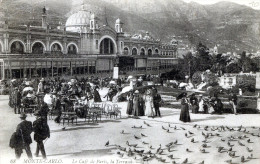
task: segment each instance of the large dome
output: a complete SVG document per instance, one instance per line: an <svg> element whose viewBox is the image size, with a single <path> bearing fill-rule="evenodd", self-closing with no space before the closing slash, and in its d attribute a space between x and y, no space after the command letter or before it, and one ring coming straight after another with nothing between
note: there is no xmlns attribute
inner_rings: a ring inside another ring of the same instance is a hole
<svg viewBox="0 0 260 164"><path fill-rule="evenodd" d="M68 18L66 22L66 27L67 31L80 32L79 30L81 30L83 26L84 27L89 26L90 22L91 13L87 11L83 10L81 10L76 13L75 13Z"/></svg>

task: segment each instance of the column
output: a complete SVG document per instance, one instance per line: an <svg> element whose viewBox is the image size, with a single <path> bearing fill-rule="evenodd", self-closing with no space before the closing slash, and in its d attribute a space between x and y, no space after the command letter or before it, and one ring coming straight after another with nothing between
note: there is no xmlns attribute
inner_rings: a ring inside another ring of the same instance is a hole
<svg viewBox="0 0 260 164"><path fill-rule="evenodd" d="M53 78L53 72L54 74L53 69L53 61L51 61L51 73L52 71L51 75L52 73L51 77Z"/></svg>
<svg viewBox="0 0 260 164"><path fill-rule="evenodd" d="M110 43L111 45L110 40L110 39L108 39L108 54L111 54Z"/></svg>
<svg viewBox="0 0 260 164"><path fill-rule="evenodd" d="M71 72L71 77L73 74L73 65L71 60L70 64Z"/></svg>
<svg viewBox="0 0 260 164"><path fill-rule="evenodd" d="M83 68L83 74L85 75L86 72L85 67L85 61L83 59L83 66L84 70Z"/></svg>
<svg viewBox="0 0 260 164"><path fill-rule="evenodd" d="M41 79L42 77L42 69L43 65L41 61L40 62L40 70L41 68L40 74Z"/></svg>
<svg viewBox="0 0 260 164"><path fill-rule="evenodd" d="M32 75L31 77L32 74L31 69L31 62L29 62L29 77L31 80Z"/></svg>
<svg viewBox="0 0 260 164"><path fill-rule="evenodd" d="M102 54L104 54L105 45L104 42L105 44L105 39L101 42L102 46Z"/></svg>
<svg viewBox="0 0 260 164"><path fill-rule="evenodd" d="M20 76L20 80L22 78L22 74L21 61L19 61L19 67L20 71L19 69Z"/></svg>
<svg viewBox="0 0 260 164"><path fill-rule="evenodd" d="M87 70L88 68L87 72L89 76L89 61L87 61Z"/></svg>
<svg viewBox="0 0 260 164"><path fill-rule="evenodd" d="M63 62L61 60L61 76L63 76Z"/></svg>

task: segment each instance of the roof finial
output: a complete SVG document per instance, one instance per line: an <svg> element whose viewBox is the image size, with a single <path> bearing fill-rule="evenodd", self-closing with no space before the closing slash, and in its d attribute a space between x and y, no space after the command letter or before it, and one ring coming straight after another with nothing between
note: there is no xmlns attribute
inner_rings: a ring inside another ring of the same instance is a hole
<svg viewBox="0 0 260 164"><path fill-rule="evenodd" d="M108 25L107 17L106 8L105 6L105 25Z"/></svg>

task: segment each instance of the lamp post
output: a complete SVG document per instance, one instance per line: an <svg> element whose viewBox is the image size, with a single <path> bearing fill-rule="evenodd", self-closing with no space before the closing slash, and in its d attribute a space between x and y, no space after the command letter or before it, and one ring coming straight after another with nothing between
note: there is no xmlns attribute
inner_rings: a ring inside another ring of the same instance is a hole
<svg viewBox="0 0 260 164"><path fill-rule="evenodd" d="M162 61L158 60L158 77L160 77L160 70L161 62Z"/></svg>

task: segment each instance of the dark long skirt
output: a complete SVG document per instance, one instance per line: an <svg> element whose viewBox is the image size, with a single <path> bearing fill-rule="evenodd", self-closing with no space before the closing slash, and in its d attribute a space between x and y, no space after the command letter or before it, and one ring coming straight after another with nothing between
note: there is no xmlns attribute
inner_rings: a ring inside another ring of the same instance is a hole
<svg viewBox="0 0 260 164"><path fill-rule="evenodd" d="M131 115L133 114L133 100L129 100L128 102L126 114Z"/></svg>
<svg viewBox="0 0 260 164"><path fill-rule="evenodd" d="M189 109L188 104L183 104L181 107L180 120L184 122L190 122L191 120L190 121Z"/></svg>

